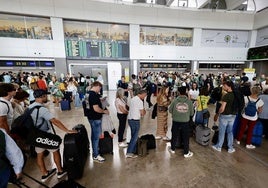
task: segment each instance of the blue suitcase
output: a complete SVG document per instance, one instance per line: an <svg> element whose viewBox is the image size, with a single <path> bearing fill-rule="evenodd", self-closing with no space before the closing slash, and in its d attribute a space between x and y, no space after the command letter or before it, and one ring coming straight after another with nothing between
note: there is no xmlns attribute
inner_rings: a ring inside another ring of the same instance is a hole
<svg viewBox="0 0 268 188"><path fill-rule="evenodd" d="M262 142L263 127L261 122L259 121L258 120L255 126L254 126L252 138L251 142L253 145L260 146Z"/></svg>
<svg viewBox="0 0 268 188"><path fill-rule="evenodd" d="M70 110L71 109L70 102L69 100L64 100L60 101L61 110L63 111Z"/></svg>
<svg viewBox="0 0 268 188"><path fill-rule="evenodd" d="M237 114L233 125L233 133L234 139L236 139L240 128L241 114Z"/></svg>
<svg viewBox="0 0 268 188"><path fill-rule="evenodd" d="M80 99L78 92L75 96L75 98L74 103L75 107L81 107L82 105L82 99Z"/></svg>

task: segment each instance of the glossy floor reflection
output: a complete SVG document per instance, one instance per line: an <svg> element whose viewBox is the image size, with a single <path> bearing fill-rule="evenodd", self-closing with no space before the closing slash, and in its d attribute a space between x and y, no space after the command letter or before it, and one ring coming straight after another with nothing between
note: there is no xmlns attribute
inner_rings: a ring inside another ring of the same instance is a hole
<svg viewBox="0 0 268 188"><path fill-rule="evenodd" d="M245 149L243 141L239 146L235 144L236 153L230 154L224 149L220 152L215 151L210 147L205 147L197 144L193 138L190 139L190 148L194 153L193 158L185 159L181 150L176 150L176 154L170 154L167 150L167 141L156 140L157 148L154 150L150 150L148 156L131 159L125 159L126 148L122 149L118 147L117 136L114 137L114 155L109 154L105 155L106 160L103 164L94 163L91 154L85 166L83 177L76 181L88 188L99 188L103 187L118 188L134 188L138 187L149 188L167 188L196 187L205 188L209 187L248 188L256 187L261 188L267 187L268 183L267 173L268 175L268 140L263 140L262 146L252 150ZM84 124L87 128L90 137L89 123L83 115L82 108L74 108L70 111L61 112L59 108L54 108L52 102L48 106L58 119L60 119L64 124L70 128L77 124ZM147 110L146 116L142 119L140 135L150 133L155 134L156 130L156 119L151 119L151 111ZM35 159L29 158L24 171L37 179L41 178ZM118 122L114 105L115 91L111 91L106 94L110 102L111 106L109 107L111 116L115 127L118 128ZM51 187L56 184L59 180L54 176L45 183ZM24 181L31 187L42 187L24 177ZM52 168L51 155L46 158L47 167ZM214 115L214 105L210 105L211 114ZM57 129L55 130L63 137L64 133ZM169 126L172 120L169 116ZM168 135L170 136L170 126Z"/></svg>

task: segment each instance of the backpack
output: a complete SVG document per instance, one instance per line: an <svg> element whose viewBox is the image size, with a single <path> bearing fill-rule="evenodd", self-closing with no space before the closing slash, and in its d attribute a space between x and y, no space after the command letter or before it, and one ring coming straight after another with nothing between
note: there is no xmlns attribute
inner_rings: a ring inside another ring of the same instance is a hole
<svg viewBox="0 0 268 188"><path fill-rule="evenodd" d="M31 113L32 113L34 109L38 109L37 114L37 118L35 119L38 119L39 109L43 106L34 106L34 107L30 109L26 109L24 113L23 114L19 116L15 119L14 120L11 125L11 131L10 131L13 136L17 138L18 137L23 140L26 140L30 131L29 131L31 127L35 126L35 123L32 118ZM40 124L43 124L44 120L43 118L43 122Z"/></svg>
<svg viewBox="0 0 268 188"><path fill-rule="evenodd" d="M246 107L245 108L245 115L252 117L254 117L256 115L257 111L256 103L261 99L258 98L256 102L250 101L249 97L247 95L248 101L248 103Z"/></svg>
<svg viewBox="0 0 268 188"><path fill-rule="evenodd" d="M156 93L157 87L157 85L153 83L151 85L150 91L151 89L151 93Z"/></svg>
<svg viewBox="0 0 268 188"><path fill-rule="evenodd" d="M233 90L234 97L233 106L232 105L233 110L233 114L241 114L241 113L243 110L245 104L244 101L244 96L240 90L236 89Z"/></svg>
<svg viewBox="0 0 268 188"><path fill-rule="evenodd" d="M222 96L222 87L217 87L213 89L211 94L211 98L215 100L216 101L220 101Z"/></svg>
<svg viewBox="0 0 268 188"><path fill-rule="evenodd" d="M83 101L82 100L82 104L84 115L85 116L87 117L88 115L89 117L90 111L89 96L89 92L88 91L85 95L85 97Z"/></svg>

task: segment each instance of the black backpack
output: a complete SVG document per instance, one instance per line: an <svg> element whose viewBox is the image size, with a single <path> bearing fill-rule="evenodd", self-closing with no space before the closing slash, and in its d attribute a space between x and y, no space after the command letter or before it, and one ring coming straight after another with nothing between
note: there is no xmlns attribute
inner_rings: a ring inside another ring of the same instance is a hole
<svg viewBox="0 0 268 188"><path fill-rule="evenodd" d="M85 95L85 97L83 101L82 100L82 104L84 115L85 116L87 117L88 115L89 117L90 111L89 96L90 95L88 91Z"/></svg>
<svg viewBox="0 0 268 188"><path fill-rule="evenodd" d="M33 121L31 114L32 113L34 109L38 109L37 114L36 120L37 118L38 120L39 110L42 106L34 106L34 107L30 109L26 109L24 113L16 118L12 123L11 126L11 131L10 131L12 135L16 137L17 135L20 139L25 140L26 140L29 133L29 129L34 126L35 126L36 122ZM41 124L45 123L44 122L44 118L43 121Z"/></svg>
<svg viewBox="0 0 268 188"><path fill-rule="evenodd" d="M215 100L216 101L220 101L222 96L222 87L216 87L212 90L211 97L211 98Z"/></svg>
<svg viewBox="0 0 268 188"><path fill-rule="evenodd" d="M243 109L245 104L244 100L244 96L240 90L239 89L235 89L233 92L234 96L233 107L233 114L241 114L241 113Z"/></svg>

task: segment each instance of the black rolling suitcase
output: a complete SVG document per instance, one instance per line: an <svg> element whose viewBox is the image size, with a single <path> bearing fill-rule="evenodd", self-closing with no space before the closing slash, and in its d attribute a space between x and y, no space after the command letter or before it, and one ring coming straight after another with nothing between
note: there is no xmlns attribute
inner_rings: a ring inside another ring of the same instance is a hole
<svg viewBox="0 0 268 188"><path fill-rule="evenodd" d="M110 135L109 132L105 131L104 132L104 138L100 138L99 141L99 152L101 155L106 154L113 154L113 139Z"/></svg>
<svg viewBox="0 0 268 188"><path fill-rule="evenodd" d="M78 132L77 134L66 134L64 138L64 142L63 161L64 167L67 171L69 180L70 179L77 179L82 177L83 173L84 166L88 156L89 150L89 141L87 131L84 125L81 124L77 125L72 129L79 131Z"/></svg>

